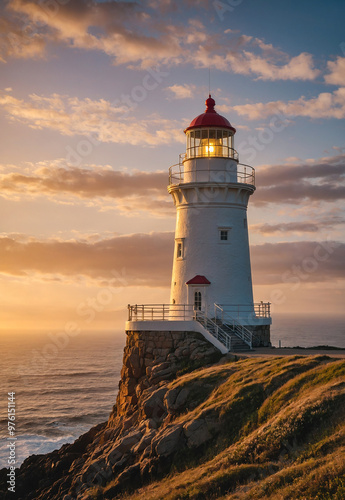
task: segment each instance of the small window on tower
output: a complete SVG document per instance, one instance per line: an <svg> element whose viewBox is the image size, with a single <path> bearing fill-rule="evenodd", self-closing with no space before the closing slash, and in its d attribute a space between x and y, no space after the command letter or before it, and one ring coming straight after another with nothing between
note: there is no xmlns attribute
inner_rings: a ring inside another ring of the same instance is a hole
<svg viewBox="0 0 345 500"><path fill-rule="evenodd" d="M177 258L182 258L182 243L178 243L177 246Z"/></svg>
<svg viewBox="0 0 345 500"><path fill-rule="evenodd" d="M184 259L184 240L182 239L180 239L176 241L176 257L179 261L180 260Z"/></svg>
<svg viewBox="0 0 345 500"><path fill-rule="evenodd" d="M228 231L226 230L220 230L220 240L223 241L228 241Z"/></svg>
<svg viewBox="0 0 345 500"><path fill-rule="evenodd" d="M231 228L227 227L220 227L218 228L219 234L219 242L222 243L230 243L230 232Z"/></svg>

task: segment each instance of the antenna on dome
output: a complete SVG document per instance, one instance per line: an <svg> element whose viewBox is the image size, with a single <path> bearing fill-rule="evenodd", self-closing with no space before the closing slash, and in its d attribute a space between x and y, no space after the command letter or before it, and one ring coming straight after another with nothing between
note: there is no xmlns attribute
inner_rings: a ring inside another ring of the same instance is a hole
<svg viewBox="0 0 345 500"><path fill-rule="evenodd" d="M209 66L209 96L211 96L211 71Z"/></svg>

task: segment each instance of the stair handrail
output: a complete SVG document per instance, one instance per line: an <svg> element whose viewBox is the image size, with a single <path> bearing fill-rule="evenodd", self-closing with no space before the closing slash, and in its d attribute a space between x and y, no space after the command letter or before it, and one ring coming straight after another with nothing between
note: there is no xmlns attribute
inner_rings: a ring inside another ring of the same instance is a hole
<svg viewBox="0 0 345 500"><path fill-rule="evenodd" d="M232 324L233 332L239 337L252 349L253 333L238 321L230 315L224 311L224 309L219 305L215 303L214 305L215 319L217 322L217 310L221 311L221 320L222 324L228 324L223 320L229 319Z"/></svg>
<svg viewBox="0 0 345 500"><path fill-rule="evenodd" d="M230 351L231 349L231 342L232 340L230 335L226 332L216 323L210 318L207 315L204 311L194 310L194 319L200 323L210 334L218 340Z"/></svg>

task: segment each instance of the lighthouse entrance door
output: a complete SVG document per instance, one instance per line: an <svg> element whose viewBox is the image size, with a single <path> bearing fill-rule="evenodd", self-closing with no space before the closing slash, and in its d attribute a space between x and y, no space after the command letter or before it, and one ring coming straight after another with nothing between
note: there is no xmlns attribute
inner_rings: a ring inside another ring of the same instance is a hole
<svg viewBox="0 0 345 500"><path fill-rule="evenodd" d="M187 304L194 307L192 308L196 311L202 311L207 312L207 290L211 283L205 276L197 275L186 283L187 289Z"/></svg>
<svg viewBox="0 0 345 500"><path fill-rule="evenodd" d="M200 291L195 291L194 294L194 310L198 310L201 311L202 301L202 296Z"/></svg>
<svg viewBox="0 0 345 500"><path fill-rule="evenodd" d="M188 286L187 295L187 304L194 307L193 308L194 311L200 311L207 312L207 286L198 286Z"/></svg>

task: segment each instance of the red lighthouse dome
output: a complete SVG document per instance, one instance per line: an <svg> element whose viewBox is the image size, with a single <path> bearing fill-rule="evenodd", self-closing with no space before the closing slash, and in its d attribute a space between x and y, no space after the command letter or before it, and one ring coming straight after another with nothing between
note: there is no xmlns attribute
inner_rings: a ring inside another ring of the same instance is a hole
<svg viewBox="0 0 345 500"><path fill-rule="evenodd" d="M201 114L194 118L190 124L185 130L185 132L193 129L209 127L213 127L229 129L235 134L236 130L230 123L226 118L218 114L214 107L216 103L214 99L209 94L209 98L205 101L206 107L205 112Z"/></svg>

